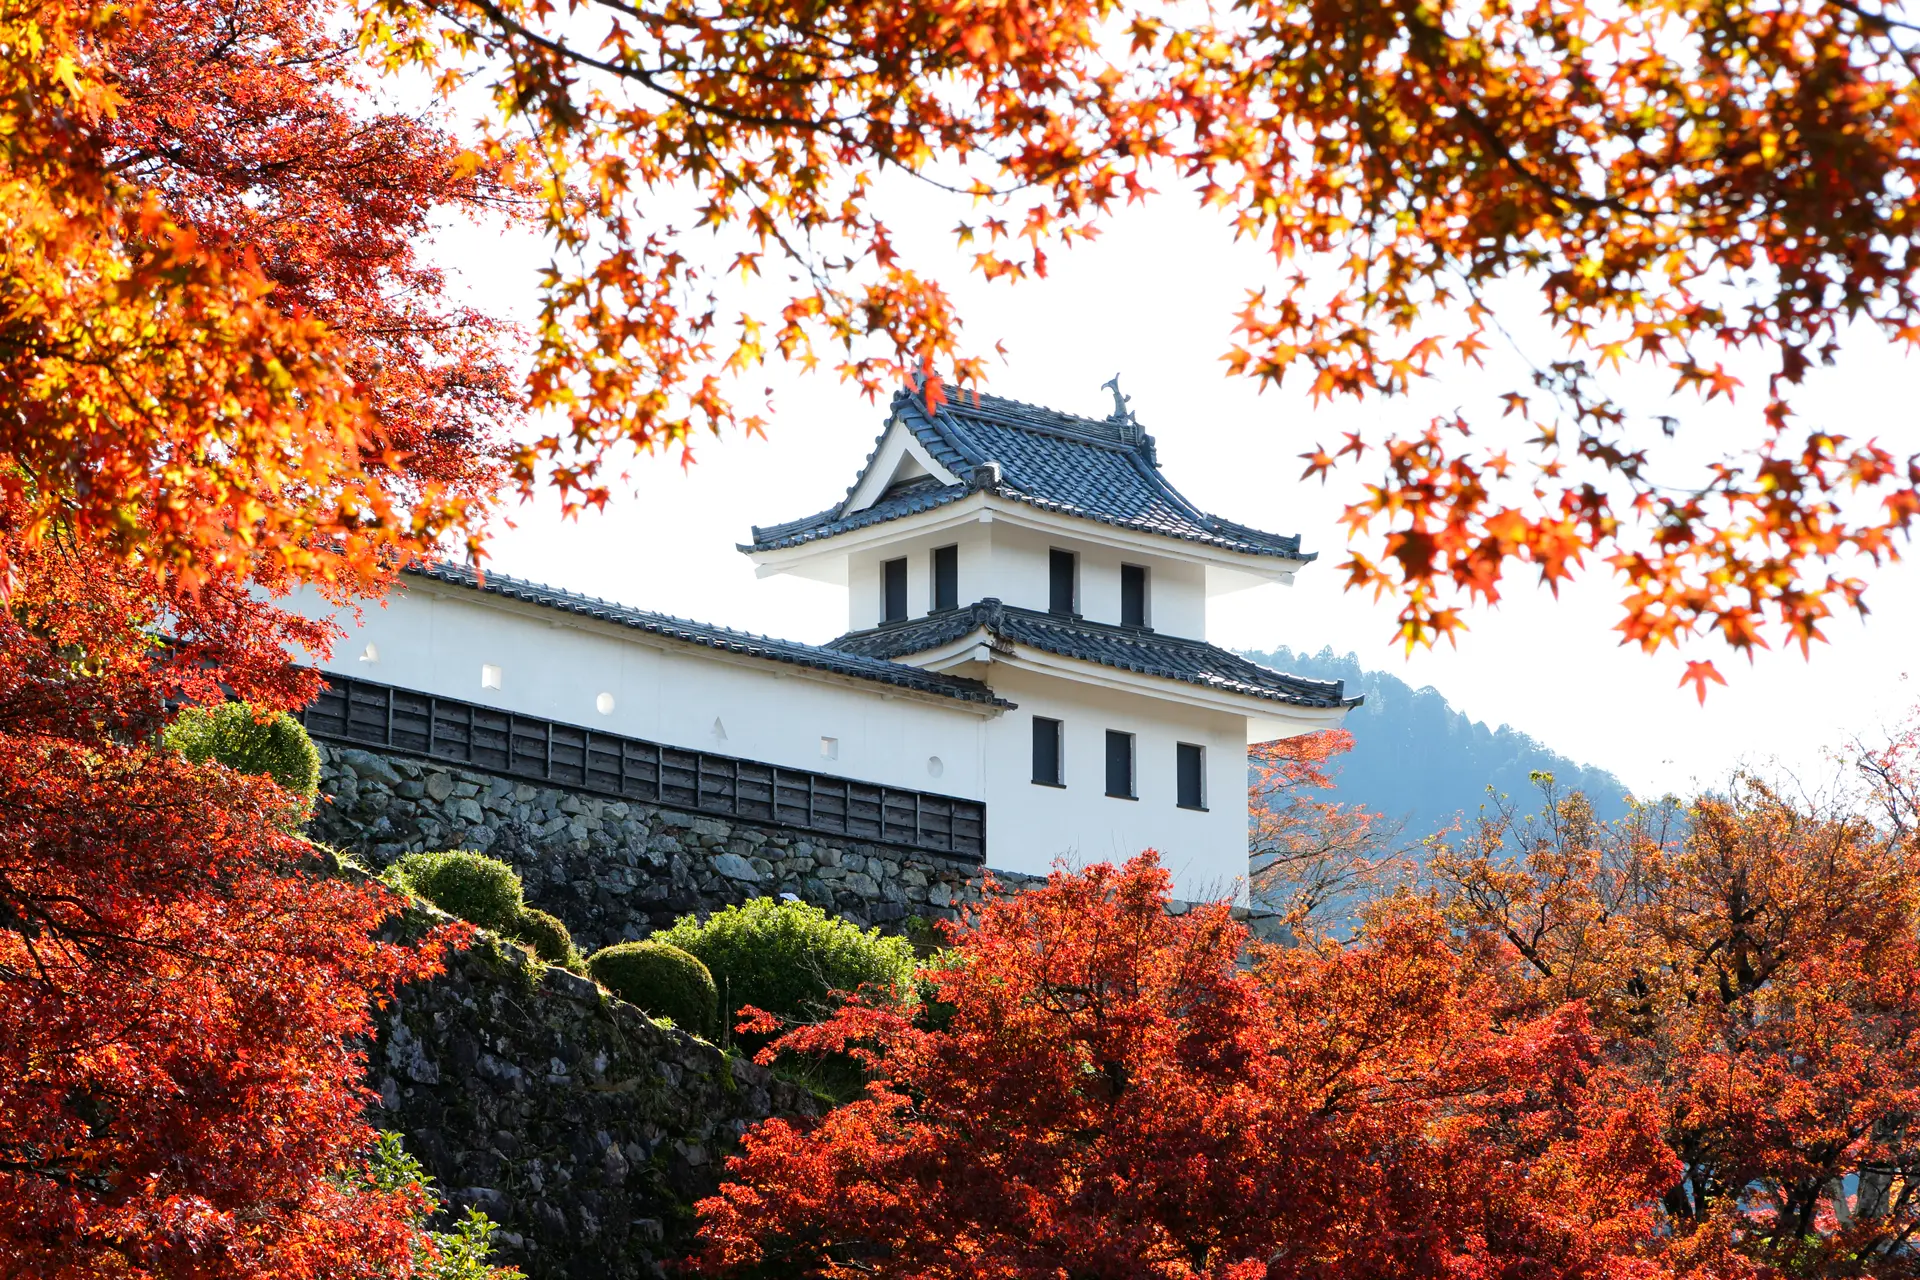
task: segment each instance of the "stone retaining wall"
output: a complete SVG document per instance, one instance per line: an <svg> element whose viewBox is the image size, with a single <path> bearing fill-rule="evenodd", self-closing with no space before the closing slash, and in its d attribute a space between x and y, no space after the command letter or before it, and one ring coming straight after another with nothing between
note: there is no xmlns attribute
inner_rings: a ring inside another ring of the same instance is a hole
<svg viewBox="0 0 1920 1280"><path fill-rule="evenodd" d="M736 1056L652 1020L585 979L482 935L471 949L450 956L443 976L402 987L369 1054L369 1084L381 1097L368 1118L379 1127L399 1131L453 1210L478 1207L497 1224L495 1261L519 1266L531 1280L650 1280L686 1252L693 1235L692 1205L718 1188L726 1157L747 1127L766 1117L817 1114L813 1095Z"/></svg>
<svg viewBox="0 0 1920 1280"><path fill-rule="evenodd" d="M568 792L402 756L320 743L322 800L309 832L381 869L406 852L463 848L487 852L512 864L523 878L530 903L563 919L584 951L643 936L685 914L708 911L756 897L789 893L858 923L900 927L909 917L952 918L958 905L979 898L981 868L936 854L825 838L814 833ZM1004 884L1031 884L1037 877L995 872Z"/></svg>

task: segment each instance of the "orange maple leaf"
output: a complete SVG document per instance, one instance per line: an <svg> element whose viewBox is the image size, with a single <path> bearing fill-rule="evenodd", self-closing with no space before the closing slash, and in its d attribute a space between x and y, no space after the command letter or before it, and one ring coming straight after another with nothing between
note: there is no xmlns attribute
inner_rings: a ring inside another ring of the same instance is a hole
<svg viewBox="0 0 1920 1280"><path fill-rule="evenodd" d="M1706 686L1709 681L1724 686L1727 682L1711 661L1689 661L1678 687L1684 688L1689 684L1693 684L1699 704L1704 705L1706 694Z"/></svg>

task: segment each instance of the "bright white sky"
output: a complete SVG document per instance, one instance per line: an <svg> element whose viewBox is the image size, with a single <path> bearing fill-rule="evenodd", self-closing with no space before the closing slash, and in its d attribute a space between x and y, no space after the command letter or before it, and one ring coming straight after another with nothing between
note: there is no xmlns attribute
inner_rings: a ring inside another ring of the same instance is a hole
<svg viewBox="0 0 1920 1280"><path fill-rule="evenodd" d="M1719 781L1739 762L1824 773L1823 749L1894 722L1919 698L1919 579L1909 563L1873 575L1868 623L1840 620L1809 663L1792 651L1764 654L1751 666L1706 643L1689 656L1716 659L1732 686L1712 692L1704 709L1676 685L1685 661L1670 650L1652 658L1616 646L1612 581L1603 571L1554 599L1521 576L1499 608L1475 613L1459 648L1405 655L1389 645L1394 607L1340 590L1341 531L1334 520L1361 473L1338 476L1329 487L1300 482L1300 453L1354 422L1414 426L1458 405L1476 408L1520 382L1510 367L1481 378L1448 377L1410 398L1315 409L1299 386L1262 394L1219 364L1245 289L1272 278L1262 259L1185 201L1169 200L1119 216L1099 241L1053 257L1051 278L1006 287L968 276L943 235L960 210L941 204L896 229L959 300L976 350L1003 341L1007 354L986 388L1006 396L1103 417L1112 403L1099 385L1118 370L1137 416L1156 437L1165 474L1203 509L1270 531L1300 534L1322 557L1290 590L1272 586L1215 602L1209 639L1226 647L1354 650L1364 664L1437 689L1457 708L1492 725L1509 724L1573 758L1610 769L1641 794ZM767 440L708 440L687 473L669 459L636 462L632 488L603 513L565 524L545 505L520 508L492 547L495 569L642 607L796 639L820 642L844 630L844 605L836 588L782 579L759 581L736 547L752 525L783 521L824 508L844 494L880 430L884 412L826 373L806 377L776 365L767 373L777 412ZM1915 381L1901 355L1867 340L1836 370L1822 372L1801 402L1803 422L1825 421L1855 435L1877 435L1903 455L1920 448ZM543 251L534 241L457 229L444 236L440 253L489 311L527 316ZM1705 453L1727 413L1674 402ZM1538 303L1520 291L1499 319L1524 334Z"/></svg>

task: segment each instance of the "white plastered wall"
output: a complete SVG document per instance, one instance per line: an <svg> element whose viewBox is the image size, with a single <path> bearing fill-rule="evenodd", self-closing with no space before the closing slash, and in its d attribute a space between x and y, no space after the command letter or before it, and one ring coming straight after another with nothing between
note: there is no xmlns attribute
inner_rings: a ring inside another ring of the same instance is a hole
<svg viewBox="0 0 1920 1280"><path fill-rule="evenodd" d="M962 606L993 595L989 571L992 526L974 521L937 530L906 536L880 547L852 553L848 558L848 630L857 631L880 625L883 607L882 566L888 560L905 557L908 571L907 605L909 617L922 617L932 611L932 552L939 547L958 546L958 599Z"/></svg>
<svg viewBox="0 0 1920 1280"><path fill-rule="evenodd" d="M995 597L1010 605L1044 611L1050 604L1049 552L1056 547L1079 555L1079 606L1082 617L1114 625L1121 622L1120 577L1123 563L1144 566L1149 572L1148 626L1162 634L1201 639L1205 636L1207 576L1204 565L1025 528L1005 518L971 521L935 531L907 535L881 546L854 552L848 558L849 630L864 630L880 624L882 607L881 565L900 556L907 559L909 617L925 616L932 605L931 554L935 547L958 546L959 602L964 605Z"/></svg>
<svg viewBox="0 0 1920 1280"><path fill-rule="evenodd" d="M1121 622L1121 565L1141 565L1149 572L1148 625L1158 633L1201 640L1205 637L1206 589L1205 566L1173 557L1153 555L1094 541L1047 533L1000 519L987 527L992 531L990 581L982 596L997 596L1008 604L1045 611L1050 603L1050 551L1056 548L1078 555L1078 612L1088 620L1116 625Z"/></svg>
<svg viewBox="0 0 1920 1280"><path fill-rule="evenodd" d="M652 741L915 790L983 800L986 714L968 703L942 704L868 683L814 676L787 664L728 655L696 645L653 639L630 629L460 588L419 581L395 590L385 606L368 608L359 626L312 594L297 595L289 603L315 616L335 616L348 633L320 667L346 675ZM482 686L485 666L499 667L500 688ZM602 693L613 701L610 713L598 709ZM833 755L823 754L822 739L833 739Z"/></svg>
<svg viewBox="0 0 1920 1280"><path fill-rule="evenodd" d="M1151 846L1174 876L1176 896L1197 901L1230 897L1244 903L1248 820L1245 721L1241 716L1080 684L995 663L989 675L996 692L1019 707L985 726L989 863L995 868L1041 874L1062 857L1071 865L1125 859ZM1064 789L1032 782L1032 718L1037 715L1062 721ZM1136 800L1109 798L1105 793L1105 732L1111 729L1135 734ZM1183 741L1205 747L1206 811L1183 810L1176 805L1175 745Z"/></svg>

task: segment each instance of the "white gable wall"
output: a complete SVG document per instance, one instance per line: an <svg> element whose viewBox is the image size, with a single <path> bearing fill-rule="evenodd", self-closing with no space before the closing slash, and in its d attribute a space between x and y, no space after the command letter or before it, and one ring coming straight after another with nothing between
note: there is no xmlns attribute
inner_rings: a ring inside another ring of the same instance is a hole
<svg viewBox="0 0 1920 1280"><path fill-rule="evenodd" d="M987 845L991 867L1044 875L1063 856L1071 864L1125 859L1151 846L1175 877L1175 896L1198 901L1228 896L1244 903L1248 814L1245 717L1094 687L995 663L987 673L996 692L1019 707L986 725ZM1037 715L1062 721L1064 789L1032 782L1032 718ZM1105 733L1111 729L1135 734L1136 801L1105 796ZM1206 811L1182 810L1176 804L1175 745L1183 741L1205 747Z"/></svg>
<svg viewBox="0 0 1920 1280"><path fill-rule="evenodd" d="M478 592L416 580L394 591L385 607L368 608L360 626L310 592L292 598L291 606L316 616L333 616L349 631L320 669L631 737L914 790L984 800L985 707L958 702L938 702L868 682L851 682L766 660L740 657ZM482 686L483 666L500 668L500 688ZM612 712L603 714L596 706L602 693L612 695ZM834 738L836 755L823 755L821 738ZM369 643L377 652L377 661L362 660Z"/></svg>

